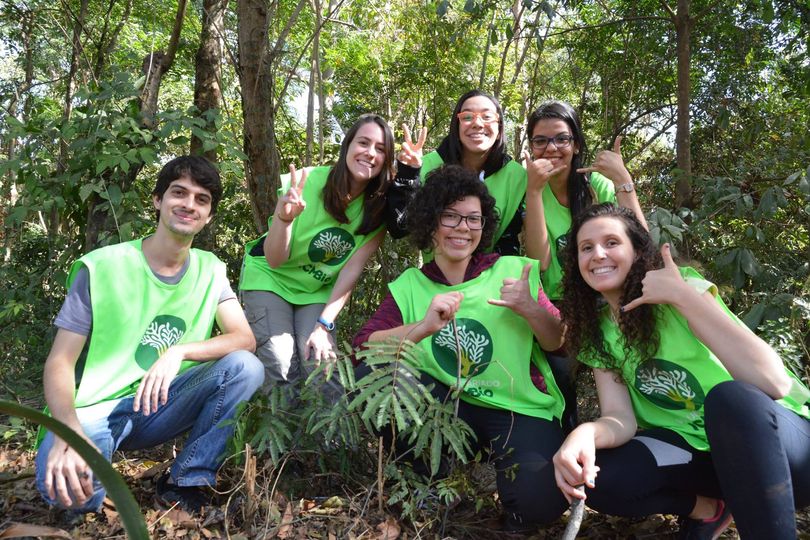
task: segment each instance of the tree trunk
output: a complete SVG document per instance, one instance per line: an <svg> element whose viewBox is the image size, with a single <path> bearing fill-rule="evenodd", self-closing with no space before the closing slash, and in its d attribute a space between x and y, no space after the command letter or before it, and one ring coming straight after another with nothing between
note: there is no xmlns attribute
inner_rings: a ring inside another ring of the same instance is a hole
<svg viewBox="0 0 810 540"><path fill-rule="evenodd" d="M315 96L320 84L318 73L319 59L319 40L321 31L320 18L320 0L312 0L312 6L316 21L311 51L310 72L308 88L307 114L306 123L306 138L305 165L311 166L313 162L315 131ZM323 106L319 103L319 109Z"/></svg>
<svg viewBox="0 0 810 540"><path fill-rule="evenodd" d="M109 31L109 25L112 19L112 12L117 0L109 0L109 3L101 35L97 43L95 66L93 70L94 76L97 80L101 78L108 58L114 49L119 35L126 23L131 13L132 5L132 0L127 0L124 9L124 13L121 17L113 30ZM109 37L106 35L110 33Z"/></svg>
<svg viewBox="0 0 810 540"><path fill-rule="evenodd" d="M71 53L66 84L64 104L62 116L63 122L69 121L72 113L73 97L75 89L75 80L78 69L78 63L82 48L81 35L85 24L84 20L87 13L88 0L81 0L79 12L74 22L72 33ZM48 222L48 234L49 240L53 240L60 230L60 217L57 206L53 205L50 212ZM68 159L69 147L68 141L64 137L60 137L60 147L59 158L56 168L56 176L64 173Z"/></svg>
<svg viewBox="0 0 810 540"><path fill-rule="evenodd" d="M23 123L28 120L31 108L32 98L31 88L33 81L33 36L35 11L26 10L21 13L21 41L23 48L23 61L25 76L22 88L18 89L8 106L8 114ZM0 179L0 200L5 201L0 207L0 242L3 246L3 260L7 262L12 258L12 238L16 237L16 229L5 226L7 213L16 203L19 195L17 187L17 175L15 170L9 169L5 176L5 180ZM17 152L18 140L9 134L8 139L4 142L6 159L13 160ZM20 103L19 98L22 94L26 96L22 104L22 114L20 114Z"/></svg>
<svg viewBox="0 0 810 540"><path fill-rule="evenodd" d="M221 80L221 71L220 67L222 58L221 39L223 32L224 13L227 6L227 0L203 0L202 27L200 37L200 42L195 59L195 77L194 104L201 115L209 111L215 111L219 109L222 101ZM212 162L217 163L217 154L215 149L204 150L202 140L192 133L189 152L193 155L202 155ZM211 122L206 126L206 130L213 133L216 129L215 123Z"/></svg>
<svg viewBox="0 0 810 540"><path fill-rule="evenodd" d="M221 66L222 54L221 41L223 33L224 14L227 7L227 0L204 0L203 7L200 43L195 58L195 79L194 104L201 115L209 111L219 111L222 102L221 79ZM216 238L217 220L215 219L195 237L195 247L210 251L216 247ZM203 156L213 163L217 163L217 148L204 149L204 142L192 132L190 144L190 154ZM204 130L215 134L216 124L210 118Z"/></svg>
<svg viewBox="0 0 810 540"><path fill-rule="evenodd" d="M690 43L692 26L694 22L689 13L690 5L690 0L678 0L677 11L674 21L676 30L677 54L677 111L676 134L676 159L677 167L681 172L677 177L675 191L675 207L687 206L691 208L693 205L691 185L692 166L691 162L690 133L690 104L691 100L690 77L691 52Z"/></svg>
<svg viewBox="0 0 810 540"><path fill-rule="evenodd" d="M143 126L149 129L154 129L156 125L155 117L157 110L159 91L163 76L172 66L176 53L187 3L187 0L179 0L174 25L167 52L154 51L145 57L142 68L147 77L141 96L140 108L141 112L141 119Z"/></svg>
<svg viewBox="0 0 810 540"><path fill-rule="evenodd" d="M237 0L238 49L239 65L237 69L239 75L244 127L244 150L248 157L245 167L245 175L249 192L252 212L256 229L262 232L267 229L267 219L272 213L276 200L276 192L279 185L279 160L274 132L272 128L274 122L272 84L269 57L267 53L270 17L265 3L248 0Z"/></svg>
<svg viewBox="0 0 810 540"><path fill-rule="evenodd" d="M156 126L156 115L159 90L163 75L171 68L177 51L187 0L179 0L174 24L167 52L155 51L147 55L143 60L142 69L147 79L142 90L139 103L141 124L144 129L153 130ZM84 250L87 252L97 247L102 232L111 228L108 222L113 213L109 210L98 209L105 201L96 192L89 199L87 226L85 233ZM142 164L132 164L128 172L118 180L121 193L127 193L142 168ZM115 182L114 177L104 180L108 183Z"/></svg>

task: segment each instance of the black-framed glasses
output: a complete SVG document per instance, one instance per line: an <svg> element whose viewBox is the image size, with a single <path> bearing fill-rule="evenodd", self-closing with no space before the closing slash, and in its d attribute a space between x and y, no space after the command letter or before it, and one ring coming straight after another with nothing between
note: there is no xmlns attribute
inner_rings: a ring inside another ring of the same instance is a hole
<svg viewBox="0 0 810 540"><path fill-rule="evenodd" d="M567 148L575 138L569 134L559 134L553 137L537 136L530 139L529 142L532 149L540 151L545 151L549 143L553 143L556 148Z"/></svg>
<svg viewBox="0 0 810 540"><path fill-rule="evenodd" d="M489 111L478 112L472 111L463 111L457 114L457 117L461 123L468 124L473 123L476 119L480 119L485 124L487 124L499 121L499 116L497 113Z"/></svg>
<svg viewBox="0 0 810 540"><path fill-rule="evenodd" d="M455 212L445 211L440 214L440 224L450 228L455 228L464 220L470 230L481 230L484 226L486 219L484 216L475 214L471 215L462 215Z"/></svg>

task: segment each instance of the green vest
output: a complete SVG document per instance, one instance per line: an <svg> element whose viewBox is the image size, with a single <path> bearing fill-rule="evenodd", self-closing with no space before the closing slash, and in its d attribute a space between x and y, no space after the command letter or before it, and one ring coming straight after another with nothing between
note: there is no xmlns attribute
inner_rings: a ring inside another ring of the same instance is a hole
<svg viewBox="0 0 810 540"><path fill-rule="evenodd" d="M382 227L365 235L358 235L354 232L362 222L364 194L357 198L348 205L346 212L349 223L339 223L325 209L322 195L330 167L315 167L309 172L302 196L307 204L305 210L293 221L289 259L277 268L271 268L263 254L251 256L251 250L265 239L265 235L246 244L239 289L269 291L278 295L291 304L298 305L325 303L328 299L337 276L345 264L356 251L376 236ZM289 180L279 189L279 197L288 190ZM272 216L268 221L268 227L272 222Z"/></svg>
<svg viewBox="0 0 810 540"><path fill-rule="evenodd" d="M516 212L520 210L525 197L527 182L526 170L517 161L511 160L493 175L484 178L484 182L490 194L495 198L497 211L500 218L498 227L493 237L493 243L486 248L485 252L492 252L494 246L504 233ZM419 178L423 181L428 173L442 165L443 161L438 152L434 151L424 156Z"/></svg>
<svg viewBox="0 0 810 540"><path fill-rule="evenodd" d="M167 348L178 343L196 342L210 338L221 291L215 289L217 272L225 276L226 266L212 253L195 249L190 249L188 269L179 283L172 285L161 282L152 272L141 250L142 239L93 250L76 261L71 268L68 280L68 287L81 266L88 268L92 311L92 328L87 355L75 398L75 407L81 407L134 394L144 374ZM187 361L181 365L181 372L199 363Z"/></svg>
<svg viewBox="0 0 810 540"><path fill-rule="evenodd" d="M544 355L538 344L528 323L508 308L490 305L486 300L499 297L503 279L508 277L519 278L526 263L537 263L529 258L505 256L498 259L494 265L473 279L457 285L449 286L434 282L416 268L407 269L397 280L389 284L389 289L403 316L405 325L422 320L434 295L455 291L463 292L464 298L455 319L456 332L452 322L436 333L422 340L419 344L425 352L422 370L445 385L456 386L458 361L456 335L461 349L461 383L464 389L461 397L464 401L480 406L513 411L525 415L547 419L561 416L563 400ZM548 391L543 391L534 384L530 376L532 365L543 375ZM537 271L530 274L530 287L533 298L537 297L539 282Z"/></svg>
<svg viewBox="0 0 810 540"><path fill-rule="evenodd" d="M627 385L638 425L643 429L662 427L678 433L693 447L699 450L710 450L705 431L703 403L710 389L721 382L733 379L719 360L690 330L686 319L671 305L655 306L660 344L653 358L643 363L627 362L622 345L623 339L618 327L610 317L607 307L599 320L607 351L623 364L621 375ZM795 392L778 401L781 405L805 418L810 418L807 402L810 392L790 371L785 369L797 383ZM691 267L681 267L680 271L685 280L702 292L715 287ZM579 356L579 360L593 367L605 367L598 359ZM743 324L727 307L720 297L716 296L717 304L739 324Z"/></svg>
<svg viewBox="0 0 810 540"><path fill-rule="evenodd" d="M551 300L559 300L562 296L562 280L564 261L564 252L572 222L571 210L559 203L551 188L550 184L546 184L542 194L544 213L547 228L550 247L550 262L548 267L542 275L542 281L544 289ZM590 177L590 183L596 193L596 203L616 202L614 183L597 172L591 172Z"/></svg>

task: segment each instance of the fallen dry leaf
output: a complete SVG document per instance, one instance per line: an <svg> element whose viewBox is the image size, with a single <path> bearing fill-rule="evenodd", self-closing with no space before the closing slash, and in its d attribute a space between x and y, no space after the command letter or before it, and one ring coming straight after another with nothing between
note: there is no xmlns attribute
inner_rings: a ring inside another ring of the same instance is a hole
<svg viewBox="0 0 810 540"><path fill-rule="evenodd" d="M0 539L28 537L56 537L60 538L71 539L70 534L64 530L53 527L18 523L11 523L10 526L0 533Z"/></svg>
<svg viewBox="0 0 810 540"><path fill-rule="evenodd" d="M377 529L381 532L376 538L376 540L396 540L399 536L401 532L401 528L393 517L388 516L384 522L378 524Z"/></svg>
<svg viewBox="0 0 810 540"><path fill-rule="evenodd" d="M285 539L289 537L292 531L293 514L292 511L292 504L288 502L283 516L281 522L279 529L276 535L278 538Z"/></svg>

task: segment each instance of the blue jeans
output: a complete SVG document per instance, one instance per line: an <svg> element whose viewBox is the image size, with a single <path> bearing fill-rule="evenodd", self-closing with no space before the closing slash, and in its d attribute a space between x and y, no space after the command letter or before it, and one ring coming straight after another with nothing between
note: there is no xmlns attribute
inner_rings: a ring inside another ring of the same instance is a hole
<svg viewBox="0 0 810 540"><path fill-rule="evenodd" d="M263 382L264 370L260 361L248 351L235 351L218 360L196 366L179 375L170 385L167 403L148 416L133 411L133 396L103 402L77 409L78 418L87 437L91 439L108 461L116 450L135 450L157 446L190 430L187 440L171 469L171 478L180 486L214 485L217 471L223 460L226 444L233 431L233 425L222 426L221 421L233 418L237 405L250 398ZM48 455L54 441L53 433L47 432L36 457L36 485L46 502L54 506L59 503L49 497L45 488L45 475ZM95 493L81 506L70 509L86 512L99 510L106 493L98 480L94 479Z"/></svg>

